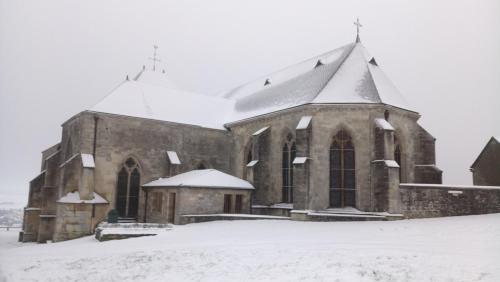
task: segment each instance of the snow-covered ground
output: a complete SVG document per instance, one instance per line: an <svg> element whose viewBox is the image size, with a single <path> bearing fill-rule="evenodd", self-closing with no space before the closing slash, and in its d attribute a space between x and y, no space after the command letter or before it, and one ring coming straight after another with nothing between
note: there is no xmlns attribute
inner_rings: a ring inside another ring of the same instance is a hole
<svg viewBox="0 0 500 282"><path fill-rule="evenodd" d="M13 281L500 281L500 214L384 222L302 222L269 220L212 222L179 226L158 236L129 239L118 241L98 242L91 236L71 241L45 244L16 244L17 233L0 231L0 280Z"/></svg>

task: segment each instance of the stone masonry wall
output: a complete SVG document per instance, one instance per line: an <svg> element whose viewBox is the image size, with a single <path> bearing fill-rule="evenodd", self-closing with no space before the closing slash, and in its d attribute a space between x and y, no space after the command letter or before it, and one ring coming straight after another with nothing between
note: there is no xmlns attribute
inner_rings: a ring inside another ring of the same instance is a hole
<svg viewBox="0 0 500 282"><path fill-rule="evenodd" d="M109 209L115 208L117 174L127 157L133 157L138 161L140 168L140 181L141 185L155 179L168 176L173 171L180 173L194 169L202 163L208 168L214 168L231 174L230 152L232 147L231 139L226 131L172 123L154 120L85 111L77 115L63 125L63 151L70 137L74 148L77 152L93 154L95 145L95 191L110 202ZM166 150L176 151L182 164L172 168L167 159ZM143 218L144 195L142 190L139 196L139 219ZM94 139L94 129L96 129L95 140Z"/></svg>
<svg viewBox="0 0 500 282"><path fill-rule="evenodd" d="M223 213L224 201L224 195L228 194L232 195L232 211L234 211L235 201L235 195L243 195L242 204L242 209L241 213L246 214L250 213L251 190L218 188L197 188L193 187L175 188L148 188L148 203L147 222L162 223L166 223L168 208L167 193L176 193L175 212L174 224L182 224L186 223L181 215L196 214L219 214ZM154 210L154 196L162 196L162 211Z"/></svg>
<svg viewBox="0 0 500 282"><path fill-rule="evenodd" d="M412 181L414 177L414 170L417 153L422 147L415 144L421 134L420 127L416 122L419 118L418 114L383 105L345 105L306 105L257 118L227 125L234 136L234 156L232 161L237 176L242 178L245 159L245 148L254 132L269 125L269 136L268 151L269 167L258 176L265 180L269 187L265 189L265 196L258 197L259 201L253 204L262 205L268 205L282 202L281 196L282 176L281 168L282 164L282 147L286 136L290 133L296 138L296 133L295 129L302 116L312 116L310 155L300 157L310 157L309 167L310 171L310 188L308 197L302 197L296 200L307 199L308 203L301 203L297 206L320 211L329 207L329 150L332 138L342 127L351 135L355 147L356 175L356 208L369 211L374 209L373 192L371 186L371 161L376 159L375 153L374 118L383 118L385 110L389 110L391 114L389 121L395 129L395 135L402 147L402 163L405 179ZM262 191L257 178L254 182L258 193ZM295 184L302 180L296 179ZM263 165L259 162L256 166Z"/></svg>
<svg viewBox="0 0 500 282"><path fill-rule="evenodd" d="M453 186L430 184L400 184L400 192L403 214L408 218L419 218L449 216L468 215L492 213L500 213L500 187L486 186Z"/></svg>
<svg viewBox="0 0 500 282"><path fill-rule="evenodd" d="M57 216L55 222L53 240L56 241L60 241L72 239L87 235L92 234L97 224L104 220L105 220L105 213L107 205L96 204L94 212L91 204L77 204L57 203Z"/></svg>

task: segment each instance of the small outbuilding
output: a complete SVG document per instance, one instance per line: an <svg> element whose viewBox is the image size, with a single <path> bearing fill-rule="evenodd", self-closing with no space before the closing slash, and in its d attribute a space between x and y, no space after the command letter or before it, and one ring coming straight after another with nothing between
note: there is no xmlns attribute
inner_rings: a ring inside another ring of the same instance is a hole
<svg viewBox="0 0 500 282"><path fill-rule="evenodd" d="M479 155L471 166L470 170L473 175L473 185L492 186L500 186L500 136L495 137L491 137L490 139Z"/></svg>
<svg viewBox="0 0 500 282"><path fill-rule="evenodd" d="M188 222L186 215L240 214L250 214L250 209L252 192L254 188L252 184L244 180L214 169L202 169L200 170L194 170L180 174L167 178L161 178L145 184L142 186L145 193L145 201L144 222L183 224Z"/></svg>

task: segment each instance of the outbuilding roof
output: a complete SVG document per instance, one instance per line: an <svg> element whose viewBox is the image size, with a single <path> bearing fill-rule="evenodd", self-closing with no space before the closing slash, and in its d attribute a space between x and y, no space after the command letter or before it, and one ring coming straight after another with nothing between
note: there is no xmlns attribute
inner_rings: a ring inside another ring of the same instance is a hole
<svg viewBox="0 0 500 282"><path fill-rule="evenodd" d="M253 185L247 181L214 169L204 169L202 170L193 170L167 178L160 178L143 185L143 187L192 187L215 188L247 189L254 189Z"/></svg>

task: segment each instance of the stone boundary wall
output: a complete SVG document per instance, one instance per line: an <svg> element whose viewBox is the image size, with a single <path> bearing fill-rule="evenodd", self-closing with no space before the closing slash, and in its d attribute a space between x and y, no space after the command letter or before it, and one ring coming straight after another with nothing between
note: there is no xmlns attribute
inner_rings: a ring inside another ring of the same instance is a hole
<svg viewBox="0 0 500 282"><path fill-rule="evenodd" d="M500 186L465 186L453 185L431 184L424 184L406 183L399 185L400 191L402 212L406 218L420 218L450 216L469 215L493 213L500 213Z"/></svg>

